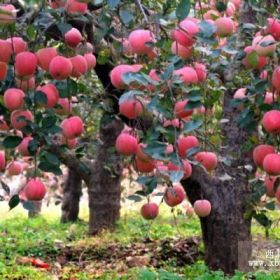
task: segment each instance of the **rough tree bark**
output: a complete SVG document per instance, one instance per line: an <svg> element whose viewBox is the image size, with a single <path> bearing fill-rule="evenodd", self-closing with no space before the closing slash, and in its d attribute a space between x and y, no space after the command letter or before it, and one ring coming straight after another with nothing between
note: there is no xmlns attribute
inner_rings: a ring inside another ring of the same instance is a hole
<svg viewBox="0 0 280 280"><path fill-rule="evenodd" d="M82 194L82 181L81 177L77 174L75 170L69 168L67 178L64 184L63 189L62 213L61 218L61 222L63 223L76 221L78 219L80 198Z"/></svg>
<svg viewBox="0 0 280 280"><path fill-rule="evenodd" d="M249 176L253 174L253 171L249 172L244 166L253 165L251 155L242 153L241 148L242 144L247 140L248 135L246 131L242 130L238 127L236 122L238 114L234 109L229 106L230 97L226 93L224 108L224 117L230 121L223 127L223 135L225 140L220 150L222 156L232 159L230 167L220 163L213 177L209 176L199 167L194 167L193 174L189 179L182 182L185 188L191 203L203 198L208 200L212 203L212 208L210 216L200 219L203 238L205 246L205 260L207 265L212 269L221 269L225 272L231 274L237 269L248 270L248 261L251 254L251 249L250 245L251 237L251 217L248 203L251 193L251 189L248 183ZM232 178L227 180L222 177L227 174ZM239 246L242 250L237 250Z"/></svg>
<svg viewBox="0 0 280 280"><path fill-rule="evenodd" d="M100 131L100 146L97 152L96 160L93 166L93 173L88 184L89 204L90 213L89 226L89 234L96 234L103 229L111 229L115 227L115 222L119 219L120 213L120 208L121 190L120 185L123 167L119 156L113 149L117 137L123 128L123 123L119 120L114 119L114 120L107 121L106 116L102 117Z"/></svg>
<svg viewBox="0 0 280 280"><path fill-rule="evenodd" d="M205 262L213 270L221 269L226 273L233 274L236 269L244 271L249 271L249 266L248 261L251 255L252 250L251 245L251 210L249 206L249 202L252 191L248 183L249 177L254 175L255 169L251 153L246 154L242 152L241 146L246 142L250 135L247 131L240 128L237 124L237 120L240 113L229 104L232 97L232 93L226 92L224 97L223 112L223 118L229 121L222 126L223 143L218 152L224 157L231 159L230 166L222 164L219 165L213 177L209 176L199 167L194 167L193 174L189 179L182 182L192 205L198 199L205 198L211 202L212 208L210 216L204 218L200 218L202 232L205 249ZM241 14L241 22L245 23L247 22L254 23L256 19L255 14L248 4L244 4ZM230 69L228 73L224 73L224 79L231 78L234 74ZM228 174L232 178L229 180L225 180L224 174ZM250 165L254 168L249 172L245 167Z"/></svg>
<svg viewBox="0 0 280 280"><path fill-rule="evenodd" d="M31 218L38 216L40 214L42 206L42 201L30 201L32 204L32 209L31 207L28 211L28 217Z"/></svg>

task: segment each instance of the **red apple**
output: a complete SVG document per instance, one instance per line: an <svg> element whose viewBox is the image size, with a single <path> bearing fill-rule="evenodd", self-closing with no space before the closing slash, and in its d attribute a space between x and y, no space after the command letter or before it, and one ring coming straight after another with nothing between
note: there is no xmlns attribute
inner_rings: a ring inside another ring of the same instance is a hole
<svg viewBox="0 0 280 280"><path fill-rule="evenodd" d="M195 202L193 206L195 213L200 217L206 217L210 215L211 211L211 204L208 200L204 199L203 200L199 200L195 201Z"/></svg>
<svg viewBox="0 0 280 280"><path fill-rule="evenodd" d="M41 180L37 178L32 178L34 179L30 179L24 188L25 195L28 200L35 201L39 201L43 199L45 197L46 193L46 189L45 185L41 182Z"/></svg>
<svg viewBox="0 0 280 280"><path fill-rule="evenodd" d="M143 218L148 220L153 219L154 219L158 216L159 212L158 204L150 202L145 204L141 207L141 214Z"/></svg>

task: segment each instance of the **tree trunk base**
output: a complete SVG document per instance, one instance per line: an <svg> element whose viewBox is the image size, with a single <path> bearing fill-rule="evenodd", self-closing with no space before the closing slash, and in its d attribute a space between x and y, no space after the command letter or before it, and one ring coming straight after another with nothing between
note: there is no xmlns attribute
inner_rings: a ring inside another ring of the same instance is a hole
<svg viewBox="0 0 280 280"><path fill-rule="evenodd" d="M82 194L82 181L81 179L74 170L70 169L68 169L68 175L63 190L62 214L61 219L61 223L74 222L78 219L79 211L79 206L80 198Z"/></svg>

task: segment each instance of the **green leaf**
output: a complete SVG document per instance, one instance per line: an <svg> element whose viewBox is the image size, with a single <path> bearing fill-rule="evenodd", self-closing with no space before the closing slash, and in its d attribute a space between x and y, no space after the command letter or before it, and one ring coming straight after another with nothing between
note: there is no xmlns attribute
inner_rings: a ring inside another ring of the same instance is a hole
<svg viewBox="0 0 280 280"><path fill-rule="evenodd" d="M55 165L59 165L60 163L60 161L56 155L49 152L46 152L44 155L45 159L50 163Z"/></svg>
<svg viewBox="0 0 280 280"><path fill-rule="evenodd" d="M9 195L10 193L10 188L6 183L1 180L1 183L2 187L7 194Z"/></svg>
<svg viewBox="0 0 280 280"><path fill-rule="evenodd" d="M36 91L34 98L35 104L40 105L46 105L48 101L46 94L44 92L38 91L37 93Z"/></svg>
<svg viewBox="0 0 280 280"><path fill-rule="evenodd" d="M129 10L122 10L124 9L120 10L120 17L124 24L126 25L130 23L133 19L134 16L133 15Z"/></svg>
<svg viewBox="0 0 280 280"><path fill-rule="evenodd" d="M10 210L11 210L17 206L20 202L20 199L18 194L16 194L12 196L8 204L10 208Z"/></svg>
<svg viewBox="0 0 280 280"><path fill-rule="evenodd" d="M272 201L268 203L267 202L265 206L267 209L272 211L275 210L275 201Z"/></svg>
<svg viewBox="0 0 280 280"><path fill-rule="evenodd" d="M249 64L254 67L256 67L257 66L259 62L259 58L257 52L255 51L253 51L247 55L247 59Z"/></svg>
<svg viewBox="0 0 280 280"><path fill-rule="evenodd" d="M129 91L125 93L121 96L119 100L119 104L120 104L127 101L135 99L135 97L139 95L143 95L143 92L142 91L132 90L130 91Z"/></svg>
<svg viewBox="0 0 280 280"><path fill-rule="evenodd" d="M56 122L57 118L56 116L52 115L45 117L42 121L42 126L43 128L48 129L54 126Z"/></svg>
<svg viewBox="0 0 280 280"><path fill-rule="evenodd" d="M131 200L135 202L139 202L143 200L144 199L140 196L133 194L135 195L131 195L126 198L129 200Z"/></svg>
<svg viewBox="0 0 280 280"><path fill-rule="evenodd" d="M261 212L263 213L254 213L254 217L259 224L266 228L270 228L272 224L272 221L264 214L266 213Z"/></svg>
<svg viewBox="0 0 280 280"><path fill-rule="evenodd" d="M167 144L163 143L157 141L153 141L155 142L148 144L148 146L142 149L144 153L145 153L150 156L154 159L161 160L163 160L167 158L166 149L166 145Z"/></svg>
<svg viewBox="0 0 280 280"><path fill-rule="evenodd" d="M171 182L176 183L180 182L184 176L184 172L182 171L169 171L169 177L171 181Z"/></svg>
<svg viewBox="0 0 280 280"><path fill-rule="evenodd" d="M200 119L191 121L185 123L184 128L184 132L187 133L188 133L199 128L203 123L203 120Z"/></svg>
<svg viewBox="0 0 280 280"><path fill-rule="evenodd" d="M58 28L62 34L63 35L67 32L72 29L72 25L71 25L67 23L61 23L57 24L57 26Z"/></svg>
<svg viewBox="0 0 280 280"><path fill-rule="evenodd" d="M17 136L7 136L3 141L3 146L7 149L11 149L15 148L21 143L23 139L21 137Z"/></svg>
<svg viewBox="0 0 280 280"><path fill-rule="evenodd" d="M191 1L189 0L181 0L177 6L176 11L176 15L179 20L182 20L186 18L189 14L191 7Z"/></svg>
<svg viewBox="0 0 280 280"><path fill-rule="evenodd" d="M54 174L57 175L61 175L63 174L59 166L60 165L55 165L50 163L46 161L41 161L38 166L39 169L45 172L49 172Z"/></svg>
<svg viewBox="0 0 280 280"><path fill-rule="evenodd" d="M227 7L228 6L224 3L220 1L216 3L216 8L219 12L223 12L226 11Z"/></svg>
<svg viewBox="0 0 280 280"><path fill-rule="evenodd" d="M22 201L22 204L23 208L29 211L29 210L33 210L34 206L32 202L33 201Z"/></svg>
<svg viewBox="0 0 280 280"><path fill-rule="evenodd" d="M153 191L157 186L157 178L154 176L141 176L143 177L138 177L138 179L136 180L139 184L143 185L143 190L145 193L147 195L153 192Z"/></svg>
<svg viewBox="0 0 280 280"><path fill-rule="evenodd" d="M114 9L115 8L120 4L120 0L108 0L108 5L112 8Z"/></svg>

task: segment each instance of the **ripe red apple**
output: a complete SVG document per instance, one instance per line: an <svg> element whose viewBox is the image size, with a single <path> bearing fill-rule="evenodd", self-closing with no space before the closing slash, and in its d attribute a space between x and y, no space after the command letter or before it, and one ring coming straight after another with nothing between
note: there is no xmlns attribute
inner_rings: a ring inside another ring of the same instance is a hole
<svg viewBox="0 0 280 280"><path fill-rule="evenodd" d="M148 161L146 160L144 161L140 159L136 156L135 162L136 166L136 169L138 172L149 173L153 171L155 167L155 162L152 160L148 160Z"/></svg>
<svg viewBox="0 0 280 280"><path fill-rule="evenodd" d="M270 175L280 175L280 155L278 154L268 154L264 159L263 163L263 167L264 171L265 171Z"/></svg>
<svg viewBox="0 0 280 280"><path fill-rule="evenodd" d="M87 42L81 42L81 44L80 42L76 48L76 53L79 54L83 54L81 55L88 54L92 54L94 50L94 46L91 43Z"/></svg>
<svg viewBox="0 0 280 280"><path fill-rule="evenodd" d="M267 58L264 56L259 56L256 52L252 46L249 46L244 49L244 52L246 52L246 56L245 57L242 61L242 64L247 68L252 68L261 69L265 66L267 62ZM256 64L255 62L253 63L249 58L249 54L250 56L252 52L255 52L256 58Z"/></svg>
<svg viewBox="0 0 280 280"><path fill-rule="evenodd" d="M20 37L12 37L5 40L7 41L11 44L13 53L16 54L21 53L19 52L23 52L27 50L27 43Z"/></svg>
<svg viewBox="0 0 280 280"><path fill-rule="evenodd" d="M25 95L23 91L19 89L14 88L10 88L4 92L4 106L10 110L11 111L18 109L22 107L24 103L24 99Z"/></svg>
<svg viewBox="0 0 280 280"><path fill-rule="evenodd" d="M246 88L241 88L237 90L234 94L233 98L236 99L242 99L246 97L246 96L247 89Z"/></svg>
<svg viewBox="0 0 280 280"><path fill-rule="evenodd" d="M227 36L231 35L234 31L234 23L232 19L228 17L221 17L217 19L216 18L215 25L217 29L216 33L220 36L223 37L223 36Z"/></svg>
<svg viewBox="0 0 280 280"><path fill-rule="evenodd" d="M182 45L186 47L189 47L193 45L194 43L194 37L199 31L199 27L197 23L187 18L179 23L179 28L176 29L171 32L171 37L177 42Z"/></svg>
<svg viewBox="0 0 280 280"><path fill-rule="evenodd" d="M28 121L32 121L33 119L33 114L28 110L15 110L17 111L13 111L11 115L11 123L14 128L20 130L24 128L28 123Z"/></svg>
<svg viewBox="0 0 280 280"><path fill-rule="evenodd" d="M203 200L199 200L195 201L195 202L193 206L195 213L200 217L206 217L210 215L211 211L211 204L208 200L204 199Z"/></svg>
<svg viewBox="0 0 280 280"><path fill-rule="evenodd" d="M35 54L30 52L22 52L18 54L17 54L15 58L15 71L18 77L30 77L34 75L37 67L37 58Z"/></svg>
<svg viewBox="0 0 280 280"><path fill-rule="evenodd" d="M22 164L20 162L16 161L12 161L8 166L7 168L7 172L9 176L12 176L21 174L23 170Z"/></svg>
<svg viewBox="0 0 280 280"><path fill-rule="evenodd" d="M265 36L263 36L259 35L261 36L256 36L253 40L252 45L253 47L256 51L259 56L269 56L273 54L275 52L276 48L276 42L273 36L269 35ZM270 45L264 46L262 45L268 44Z"/></svg>
<svg viewBox="0 0 280 280"><path fill-rule="evenodd" d="M194 66L194 68L197 74L198 80L199 82L203 82L206 79L207 75L207 70L205 65L201 63L195 63Z"/></svg>
<svg viewBox="0 0 280 280"><path fill-rule="evenodd" d="M226 13L228 17L230 17L234 16L234 15L236 11L236 6L233 4L235 3L229 2L228 1L227 6Z"/></svg>
<svg viewBox="0 0 280 280"><path fill-rule="evenodd" d="M16 77L15 79L16 85L19 88L24 91L28 91L34 89L35 87L35 77L33 77L26 79Z"/></svg>
<svg viewBox="0 0 280 280"><path fill-rule="evenodd" d="M280 133L280 111L276 110L271 110L267 112L266 112L263 117L262 120L262 124L265 130L269 133L276 134Z"/></svg>
<svg viewBox="0 0 280 280"><path fill-rule="evenodd" d="M199 162L204 166L207 171L211 171L215 169L217 167L218 161L216 154L211 152L200 152L195 155L195 160Z"/></svg>
<svg viewBox="0 0 280 280"><path fill-rule="evenodd" d="M91 53L87 53L83 55L85 56L84 57L87 63L87 67L88 71L94 68L95 68L96 64L96 57Z"/></svg>
<svg viewBox="0 0 280 280"><path fill-rule="evenodd" d="M49 66L52 59L58 55L57 52L57 50L53 47L49 47L47 48L43 48L38 50L36 54L38 60L38 64L43 70L48 71L49 71Z"/></svg>
<svg viewBox="0 0 280 280"><path fill-rule="evenodd" d="M174 113L176 117L176 118L180 118L181 119L192 115L193 113L193 109L185 109L186 105L187 105L188 101L186 98L185 100L179 101L175 103L174 112Z"/></svg>
<svg viewBox="0 0 280 280"><path fill-rule="evenodd" d="M24 188L25 195L28 200L35 201L39 201L43 199L45 197L46 193L46 188L45 186L40 179L36 178L32 178L34 179L30 179Z"/></svg>
<svg viewBox="0 0 280 280"><path fill-rule="evenodd" d="M32 142L33 138L31 136L28 136L24 137L22 141L18 147L17 148L18 152L23 156L30 156L30 153L28 147L31 140Z"/></svg>
<svg viewBox="0 0 280 280"><path fill-rule="evenodd" d="M16 21L16 17L17 13L16 9L13 5L7 4L4 4L0 5L0 15L1 13L0 21L0 25L8 25L14 23Z"/></svg>
<svg viewBox="0 0 280 280"><path fill-rule="evenodd" d="M65 0L48 0L50 6L54 9L60 8L65 6Z"/></svg>
<svg viewBox="0 0 280 280"><path fill-rule="evenodd" d="M144 148L148 145L142 144L144 143L139 143L138 146L136 155L139 160L144 161L150 161L151 159L151 157L144 152L142 148Z"/></svg>
<svg viewBox="0 0 280 280"><path fill-rule="evenodd" d="M187 203L184 208L185 208L185 212L187 216L193 216L194 212L194 210L191 204L189 203Z"/></svg>
<svg viewBox="0 0 280 280"><path fill-rule="evenodd" d="M62 56L55 56L51 61L49 65L49 72L53 79L59 80L63 80L69 77L72 72L73 66L70 59L66 58Z"/></svg>
<svg viewBox="0 0 280 280"><path fill-rule="evenodd" d="M84 126L83 122L81 118L77 116L73 116L71 117L66 119L62 121L61 126L63 135L68 139L71 139L79 137L83 132Z"/></svg>
<svg viewBox="0 0 280 280"><path fill-rule="evenodd" d="M273 35L273 36L276 40L280 40L280 24L279 20L278 20L275 18L268 18L267 20L267 24L266 33Z"/></svg>
<svg viewBox="0 0 280 280"><path fill-rule="evenodd" d="M155 43L155 37L153 33L149 30L139 29L140 30L135 30L131 32L128 38L130 46L132 52L136 54L146 54L150 53L153 49L153 46L149 46L148 44L151 43Z"/></svg>
<svg viewBox="0 0 280 280"><path fill-rule="evenodd" d="M186 47L182 45L175 41L175 42L172 43L171 50L172 53L177 55L178 56L179 56L184 59L185 59L189 58L192 54L192 48L190 47Z"/></svg>
<svg viewBox="0 0 280 280"><path fill-rule="evenodd" d="M0 151L0 171L4 171L6 167L6 162L5 153L4 151Z"/></svg>
<svg viewBox="0 0 280 280"><path fill-rule="evenodd" d="M6 79L8 67L6 63L4 62L0 62L0 81L4 81Z"/></svg>
<svg viewBox="0 0 280 280"><path fill-rule="evenodd" d="M130 72L135 72L135 69L130 65L119 65L115 67L114 67L110 74L111 81L114 87L115 87L118 89L124 89L127 87L125 83L123 82L122 78L123 74Z"/></svg>
<svg viewBox="0 0 280 280"><path fill-rule="evenodd" d="M268 154L272 154L276 153L276 150L274 146L263 144L265 145L259 145L256 147L255 148L253 152L253 159L255 163L258 167L263 168L263 163L264 159Z"/></svg>
<svg viewBox="0 0 280 280"><path fill-rule="evenodd" d="M273 70L272 79L272 84L275 88L275 89L279 91L280 89L280 67L276 67L274 71Z"/></svg>
<svg viewBox="0 0 280 280"><path fill-rule="evenodd" d="M134 119L138 117L142 114L143 110L143 106L142 106L141 102L135 99L130 99L132 100L127 100L120 103L119 106L119 113L129 119Z"/></svg>
<svg viewBox="0 0 280 280"><path fill-rule="evenodd" d="M275 102L277 98L276 97L272 92L266 92L265 94L264 103L267 104L273 104L274 100Z"/></svg>
<svg viewBox="0 0 280 280"><path fill-rule="evenodd" d="M9 63L12 53L12 47L11 43L8 42L8 41L0 39L0 50L1 48L0 57L0 62Z"/></svg>
<svg viewBox="0 0 280 280"><path fill-rule="evenodd" d="M138 143L137 138L129 134L123 132L117 137L115 146L118 153L126 155L130 155L138 153L137 152L138 147Z"/></svg>
<svg viewBox="0 0 280 280"><path fill-rule="evenodd" d="M44 106L48 108L52 108L57 104L59 97L59 93L55 85L51 83L49 83L43 86L39 86L37 89L37 92L42 92L46 95L47 99L47 104Z"/></svg>
<svg viewBox="0 0 280 280"><path fill-rule="evenodd" d="M180 136L177 142L179 155L183 158L186 158L187 154L187 151L192 148L199 146L199 142L197 138L194 136Z"/></svg>
<svg viewBox="0 0 280 280"><path fill-rule="evenodd" d="M267 70L263 70L260 74L260 78L263 80L267 80L268 78L268 71Z"/></svg>
<svg viewBox="0 0 280 280"><path fill-rule="evenodd" d="M158 204L150 202L145 204L141 207L141 214L143 218L148 220L153 219L154 219L158 216L159 212Z"/></svg>
<svg viewBox="0 0 280 280"><path fill-rule="evenodd" d="M79 1L75 0L67 0L66 5L66 10L68 14L85 14L87 10L88 7L86 3L80 3Z"/></svg>
<svg viewBox="0 0 280 280"><path fill-rule="evenodd" d="M82 35L79 30L75 28L71 28L68 32L65 33L64 37L67 44L69 46L73 48L77 47L77 45L81 42L82 38Z"/></svg>
<svg viewBox="0 0 280 280"><path fill-rule="evenodd" d="M180 128L180 120L178 119L175 119L171 120L165 120L163 124L164 127L167 127L172 126L178 128Z"/></svg>
<svg viewBox="0 0 280 280"><path fill-rule="evenodd" d="M72 69L71 76L77 78L86 73L88 69L87 67L87 63L86 59L82 56L81 55L77 55L75 56L70 58L70 60L72 64L73 68Z"/></svg>
<svg viewBox="0 0 280 280"><path fill-rule="evenodd" d="M182 81L187 85L194 84L198 83L198 78L197 73L194 68L186 66L185 67L178 69L174 71L174 75L179 76Z"/></svg>
<svg viewBox="0 0 280 280"><path fill-rule="evenodd" d="M59 98L57 104L62 107L61 108L57 108L56 111L56 112L61 115L66 115L70 113L71 113L72 109L72 105L70 100L67 98Z"/></svg>
<svg viewBox="0 0 280 280"><path fill-rule="evenodd" d="M264 183L266 190L266 192L267 196L273 198L275 195L274 186L276 179L276 177L272 176L266 175ZM279 186L278 187L279 189Z"/></svg>
<svg viewBox="0 0 280 280"><path fill-rule="evenodd" d="M168 187L164 195L164 200L165 202L168 206L173 207L179 205L183 201L185 197L185 193L184 188L180 185L175 185L177 186L169 187Z"/></svg>
<svg viewBox="0 0 280 280"><path fill-rule="evenodd" d="M183 179L185 179L189 178L192 174L192 167L190 163L186 160L182 160L182 166L175 165L174 163L170 162L168 164L168 170L171 171L178 171L182 170L184 172L184 176Z"/></svg>

